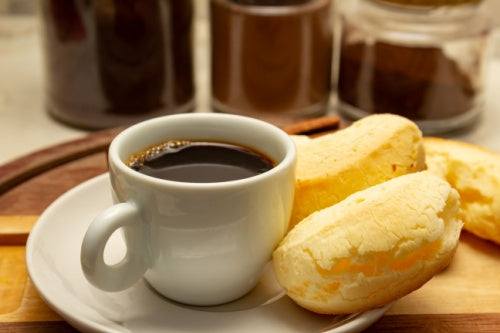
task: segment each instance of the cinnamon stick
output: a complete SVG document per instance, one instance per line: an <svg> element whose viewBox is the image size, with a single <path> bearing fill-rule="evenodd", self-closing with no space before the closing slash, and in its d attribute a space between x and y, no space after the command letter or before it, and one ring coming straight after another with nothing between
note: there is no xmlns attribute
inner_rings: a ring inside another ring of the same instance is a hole
<svg viewBox="0 0 500 333"><path fill-rule="evenodd" d="M284 127L284 131L292 135L307 135L312 137L322 135L334 131L338 130L340 127L340 118L336 115L328 116L301 121L301 122Z"/></svg>

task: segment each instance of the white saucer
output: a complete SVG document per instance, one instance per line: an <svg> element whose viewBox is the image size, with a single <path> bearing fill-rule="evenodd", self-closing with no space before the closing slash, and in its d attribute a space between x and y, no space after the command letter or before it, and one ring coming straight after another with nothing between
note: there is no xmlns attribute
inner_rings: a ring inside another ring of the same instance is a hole
<svg viewBox="0 0 500 333"><path fill-rule="evenodd" d="M80 265L80 247L85 232L89 224L98 213L112 204L110 185L108 175L104 174L81 184L60 197L42 214L29 236L26 249L26 262L30 277L43 299L59 314L77 329L87 332L266 332L356 332L365 329L383 315L390 306L358 314L335 316L316 315L299 307L286 296L275 280L272 269L268 269L258 286L250 294L235 302L215 307L190 307L172 302L157 294L143 279L128 290L116 293L107 293L95 288L88 283L83 274ZM105 256L108 261L118 260L124 254L124 246L119 232L114 234L107 247Z"/></svg>

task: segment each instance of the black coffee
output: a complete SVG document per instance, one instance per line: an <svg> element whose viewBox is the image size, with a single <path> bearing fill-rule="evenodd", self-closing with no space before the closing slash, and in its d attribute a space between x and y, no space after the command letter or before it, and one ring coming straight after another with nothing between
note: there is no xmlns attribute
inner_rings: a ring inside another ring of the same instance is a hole
<svg viewBox="0 0 500 333"><path fill-rule="evenodd" d="M221 182L248 178L264 172L274 167L275 163L269 158L263 154L250 148L225 142L199 141L177 140L171 140L153 146L132 155L128 158L127 163L131 168L143 174L163 179L183 182L200 183Z"/></svg>

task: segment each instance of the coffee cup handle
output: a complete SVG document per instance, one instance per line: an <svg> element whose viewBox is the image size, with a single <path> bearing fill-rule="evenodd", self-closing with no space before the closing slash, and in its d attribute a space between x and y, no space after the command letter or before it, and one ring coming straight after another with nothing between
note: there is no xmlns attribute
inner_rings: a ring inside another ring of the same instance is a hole
<svg viewBox="0 0 500 333"><path fill-rule="evenodd" d="M103 211L91 223L84 237L81 249L81 265L84 274L88 281L95 286L105 291L119 291L127 288L131 286L141 278L147 269L147 264L145 259L146 241L144 226L137 206L131 202L125 202L116 204ZM122 227L130 229L125 242L127 250L124 258L118 263L111 265L106 264L104 260L104 250L107 243L112 234L117 230Z"/></svg>

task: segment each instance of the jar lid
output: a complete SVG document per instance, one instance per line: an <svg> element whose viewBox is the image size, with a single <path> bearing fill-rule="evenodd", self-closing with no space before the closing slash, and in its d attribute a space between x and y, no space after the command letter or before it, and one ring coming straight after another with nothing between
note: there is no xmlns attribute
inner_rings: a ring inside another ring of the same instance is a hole
<svg viewBox="0 0 500 333"><path fill-rule="evenodd" d="M373 1L386 4L403 6L422 7L433 7L448 6L452 6L468 4L477 4L483 1L481 0L371 0Z"/></svg>

